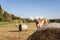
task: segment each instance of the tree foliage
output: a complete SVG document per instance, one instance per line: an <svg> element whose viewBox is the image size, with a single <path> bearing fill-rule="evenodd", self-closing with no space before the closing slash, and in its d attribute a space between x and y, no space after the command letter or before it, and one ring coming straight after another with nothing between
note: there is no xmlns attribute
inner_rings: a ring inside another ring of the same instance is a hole
<svg viewBox="0 0 60 40"><path fill-rule="evenodd" d="M18 17L12 14L10 14L6 11L2 11L4 10L2 8L0 4L0 21L10 21L18 19L20 19L20 17Z"/></svg>

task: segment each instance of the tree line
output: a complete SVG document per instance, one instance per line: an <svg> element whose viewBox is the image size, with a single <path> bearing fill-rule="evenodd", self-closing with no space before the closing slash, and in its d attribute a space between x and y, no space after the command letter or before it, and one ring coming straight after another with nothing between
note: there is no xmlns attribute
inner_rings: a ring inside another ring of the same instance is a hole
<svg viewBox="0 0 60 40"><path fill-rule="evenodd" d="M32 22L34 21L28 18L24 18L18 17L10 13L8 13L8 12L3 10L0 4L0 22L8 22L12 21L16 22L16 21L25 23L26 22Z"/></svg>
<svg viewBox="0 0 60 40"><path fill-rule="evenodd" d="M18 17L10 13L8 13L8 12L3 10L0 4L0 22L17 22L22 23L20 22L24 23L28 23L33 22L35 21L29 18L24 18ZM60 22L60 18L59 20L57 19L51 19L48 21L53 22Z"/></svg>

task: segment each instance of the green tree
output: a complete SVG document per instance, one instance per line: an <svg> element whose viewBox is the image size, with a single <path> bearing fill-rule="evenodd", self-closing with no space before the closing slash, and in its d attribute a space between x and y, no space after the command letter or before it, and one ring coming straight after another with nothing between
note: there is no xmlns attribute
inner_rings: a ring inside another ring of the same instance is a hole
<svg viewBox="0 0 60 40"><path fill-rule="evenodd" d="M7 12L4 12L3 16L2 17L2 21L7 21L8 20L6 14L7 16Z"/></svg>
<svg viewBox="0 0 60 40"><path fill-rule="evenodd" d="M2 10L1 5L0 6L0 10Z"/></svg>
<svg viewBox="0 0 60 40"><path fill-rule="evenodd" d="M2 13L2 8L0 4L0 16Z"/></svg>

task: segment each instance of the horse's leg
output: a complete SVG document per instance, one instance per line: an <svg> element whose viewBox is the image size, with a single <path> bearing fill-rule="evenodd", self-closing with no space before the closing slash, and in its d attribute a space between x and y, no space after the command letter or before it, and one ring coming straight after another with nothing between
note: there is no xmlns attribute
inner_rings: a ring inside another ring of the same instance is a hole
<svg viewBox="0 0 60 40"><path fill-rule="evenodd" d="M39 24L36 25L38 31L40 29L39 26Z"/></svg>
<svg viewBox="0 0 60 40"><path fill-rule="evenodd" d="M39 26L39 30L42 30L42 26Z"/></svg>
<svg viewBox="0 0 60 40"><path fill-rule="evenodd" d="M38 30L42 30L42 25L40 24L37 25L37 30L40 31Z"/></svg>
<svg viewBox="0 0 60 40"><path fill-rule="evenodd" d="M38 24L36 22L36 26L38 30Z"/></svg>
<svg viewBox="0 0 60 40"><path fill-rule="evenodd" d="M45 25L48 25L48 20L45 20Z"/></svg>

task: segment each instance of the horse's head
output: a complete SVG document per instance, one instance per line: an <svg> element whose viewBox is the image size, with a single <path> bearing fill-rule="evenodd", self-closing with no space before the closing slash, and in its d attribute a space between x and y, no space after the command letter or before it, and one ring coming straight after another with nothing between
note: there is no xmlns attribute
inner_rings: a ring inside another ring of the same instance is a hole
<svg viewBox="0 0 60 40"><path fill-rule="evenodd" d="M40 20L39 19L35 19L35 22L38 23L39 23Z"/></svg>

